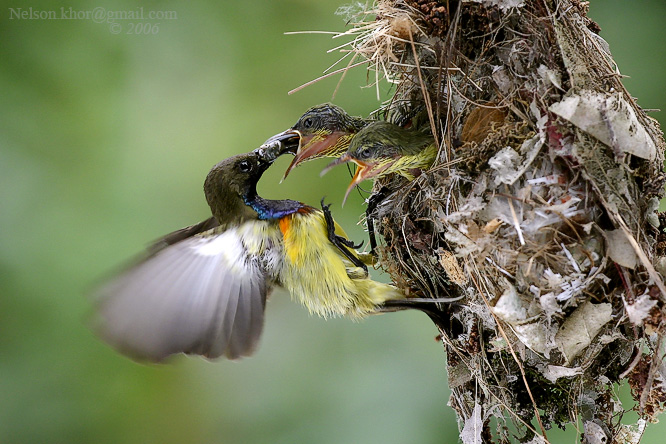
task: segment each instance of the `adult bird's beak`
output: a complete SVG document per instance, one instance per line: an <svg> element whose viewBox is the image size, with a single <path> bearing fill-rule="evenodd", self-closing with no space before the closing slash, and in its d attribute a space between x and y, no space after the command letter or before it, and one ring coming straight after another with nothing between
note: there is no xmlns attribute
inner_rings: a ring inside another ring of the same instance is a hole
<svg viewBox="0 0 666 444"><path fill-rule="evenodd" d="M294 155L297 150L299 145L300 135L288 131L286 131L273 136L264 142L259 148L255 150L259 155L262 160L272 163L274 161L280 156L287 153Z"/></svg>

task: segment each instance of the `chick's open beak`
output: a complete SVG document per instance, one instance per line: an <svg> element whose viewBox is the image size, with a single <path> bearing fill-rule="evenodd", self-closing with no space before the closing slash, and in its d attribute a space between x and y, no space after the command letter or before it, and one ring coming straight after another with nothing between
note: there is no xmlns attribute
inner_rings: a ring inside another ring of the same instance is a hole
<svg viewBox="0 0 666 444"><path fill-rule="evenodd" d="M299 141L298 144L297 149L294 154L294 157L285 172L283 177L281 181L284 181L292 169L302 162L305 159L309 156L306 148L308 148L314 136L303 136L301 132L293 129L289 129L283 134L291 134L297 137Z"/></svg>
<svg viewBox="0 0 666 444"><path fill-rule="evenodd" d="M341 131L320 130L310 134L304 135L300 133L300 141L298 149L294 158L285 173L285 178L294 167L305 161L314 159L326 156L331 157L332 153L336 151L339 145L344 143L350 136L348 133Z"/></svg>
<svg viewBox="0 0 666 444"><path fill-rule="evenodd" d="M328 172L332 168L343 163L352 162L356 164L357 166L356 170L351 182L346 191L343 201L343 206L352 189L365 180L374 177L387 169L394 163L393 161L385 162L376 161L372 162L363 161L353 157L347 152L337 159L336 159L324 168L320 174L322 176Z"/></svg>
<svg viewBox="0 0 666 444"><path fill-rule="evenodd" d="M347 189L343 199L342 206L345 203L349 194L356 186L362 182L367 178L372 177L372 171L373 167L372 165L362 161L350 158L357 166L355 173Z"/></svg>
<svg viewBox="0 0 666 444"><path fill-rule="evenodd" d="M320 177L324 175L334 167L338 165L346 163L351 161L358 164L357 162L349 153L345 152L338 158L329 163L320 173Z"/></svg>
<svg viewBox="0 0 666 444"><path fill-rule="evenodd" d="M353 159L351 160L357 164L357 168L350 184L348 187L343 200L343 206L352 189L364 181L374 177L385 171L387 169L395 162L391 161L383 163L377 161L375 162L363 162L359 160Z"/></svg>

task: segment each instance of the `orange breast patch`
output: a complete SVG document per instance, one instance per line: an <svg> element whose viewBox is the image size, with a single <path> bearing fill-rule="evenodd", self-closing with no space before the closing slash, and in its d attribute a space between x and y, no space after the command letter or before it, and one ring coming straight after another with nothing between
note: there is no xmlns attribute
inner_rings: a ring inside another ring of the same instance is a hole
<svg viewBox="0 0 666 444"><path fill-rule="evenodd" d="M284 237L286 237L291 225L291 220L293 216L294 215L290 214L279 219L279 226L282 233Z"/></svg>

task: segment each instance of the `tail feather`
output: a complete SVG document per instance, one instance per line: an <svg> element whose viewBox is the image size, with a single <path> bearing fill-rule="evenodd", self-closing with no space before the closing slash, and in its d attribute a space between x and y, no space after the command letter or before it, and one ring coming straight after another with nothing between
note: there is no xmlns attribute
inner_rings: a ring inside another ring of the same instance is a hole
<svg viewBox="0 0 666 444"><path fill-rule="evenodd" d="M397 299L403 299L404 296L395 286L367 279L367 294L374 305L381 305L390 300Z"/></svg>

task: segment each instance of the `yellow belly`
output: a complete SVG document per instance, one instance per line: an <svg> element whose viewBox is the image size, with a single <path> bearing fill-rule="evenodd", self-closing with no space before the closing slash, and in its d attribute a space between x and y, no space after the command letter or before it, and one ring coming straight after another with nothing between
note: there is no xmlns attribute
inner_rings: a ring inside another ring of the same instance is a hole
<svg viewBox="0 0 666 444"><path fill-rule="evenodd" d="M280 275L281 284L298 300L312 312L324 317L342 315L361 317L374 310L375 306L388 299L402 297L393 286L373 281L358 270L328 239L325 220L322 211L316 210L307 213L297 213L281 219L279 223L283 236L284 262ZM346 237L343 231L336 224L336 234Z"/></svg>

